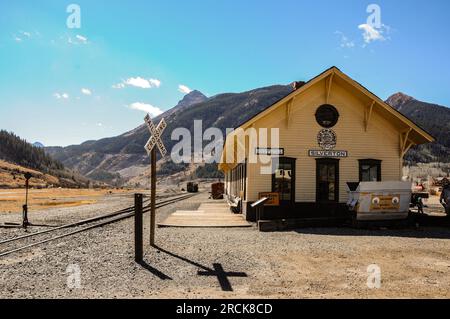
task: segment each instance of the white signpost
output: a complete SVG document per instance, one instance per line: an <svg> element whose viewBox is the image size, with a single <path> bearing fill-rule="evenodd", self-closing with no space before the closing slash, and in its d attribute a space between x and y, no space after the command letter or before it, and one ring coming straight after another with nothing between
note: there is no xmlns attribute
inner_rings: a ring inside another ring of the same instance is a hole
<svg viewBox="0 0 450 319"><path fill-rule="evenodd" d="M150 230L150 245L154 247L155 243L156 207L155 208L156 196L156 146L163 158L167 153L167 151L162 141L161 137L163 133L167 126L164 117L161 121L156 128L149 114L148 114L144 119L149 129L151 136L145 146L146 151L151 158L151 200L150 207L151 205Z"/></svg>

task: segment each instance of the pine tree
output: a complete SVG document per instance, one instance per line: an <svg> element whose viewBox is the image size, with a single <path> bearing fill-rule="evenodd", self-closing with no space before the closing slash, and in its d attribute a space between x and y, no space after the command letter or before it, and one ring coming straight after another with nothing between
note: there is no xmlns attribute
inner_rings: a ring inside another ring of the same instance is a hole
<svg viewBox="0 0 450 319"><path fill-rule="evenodd" d="M63 170L64 168L62 163L50 157L42 148L36 147L14 134L0 129L0 159L33 169L40 170L47 173L53 170Z"/></svg>

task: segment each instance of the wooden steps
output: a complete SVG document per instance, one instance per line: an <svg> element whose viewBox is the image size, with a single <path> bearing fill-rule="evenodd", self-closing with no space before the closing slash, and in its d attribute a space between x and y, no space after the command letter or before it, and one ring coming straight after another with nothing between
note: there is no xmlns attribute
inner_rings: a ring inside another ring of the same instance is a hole
<svg viewBox="0 0 450 319"><path fill-rule="evenodd" d="M233 214L225 201L214 202L202 203L198 209L193 211L185 210L180 210L170 215L167 219L160 223L158 223L158 227L181 227L204 228L218 228L241 227L250 227L253 225L246 221L242 215Z"/></svg>

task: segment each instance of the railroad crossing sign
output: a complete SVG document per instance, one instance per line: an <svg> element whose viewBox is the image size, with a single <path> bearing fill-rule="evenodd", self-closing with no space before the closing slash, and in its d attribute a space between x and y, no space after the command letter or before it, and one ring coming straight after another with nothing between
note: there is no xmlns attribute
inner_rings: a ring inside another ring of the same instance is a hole
<svg viewBox="0 0 450 319"><path fill-rule="evenodd" d="M168 153L162 141L161 137L163 133L167 126L164 117L159 123L155 128L155 126L149 114L148 113L144 119L149 129L151 136L145 146L147 152L151 159L151 181L150 218L150 246L155 247L156 203L156 157L157 155L156 150L156 146L163 157ZM136 246L137 256L136 260L142 260L142 235L137 236L140 237L137 241L140 247ZM138 222L137 225L141 225L141 222Z"/></svg>
<svg viewBox="0 0 450 319"><path fill-rule="evenodd" d="M155 146L157 146L163 158L167 153L167 151L162 141L161 137L163 133L167 126L166 121L165 123L164 117L161 121L156 128L149 114L146 115L145 120L151 134L151 138L150 138L145 146L146 151L150 155Z"/></svg>

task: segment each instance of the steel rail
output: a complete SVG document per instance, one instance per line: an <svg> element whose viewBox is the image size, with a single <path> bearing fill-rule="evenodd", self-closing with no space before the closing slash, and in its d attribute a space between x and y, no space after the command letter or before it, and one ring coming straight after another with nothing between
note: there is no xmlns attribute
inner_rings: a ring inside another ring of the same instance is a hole
<svg viewBox="0 0 450 319"><path fill-rule="evenodd" d="M79 226L88 223L96 221L113 216L114 216L132 211L134 208L134 206L131 206L131 207L112 213L106 215L98 216L67 224L55 227L45 230L36 232L21 236L0 241L0 245L27 238L28 238L48 233L67 228Z"/></svg>
<svg viewBox="0 0 450 319"><path fill-rule="evenodd" d="M92 225L83 228L67 233L53 237L37 242L23 246L7 251L0 253L0 258L10 254L24 250L30 248L59 239L80 233L96 228L100 227L119 221L129 218L134 216L135 212L129 212L122 216L117 216L118 214L114 216L109 216L111 219ZM156 208L160 208L176 202L180 200L184 200L195 196L195 194L189 194L157 203ZM143 213L147 212L151 209L147 208L149 209L144 210Z"/></svg>
<svg viewBox="0 0 450 319"><path fill-rule="evenodd" d="M51 233L63 229L81 226L90 223L128 213L132 213L131 215L129 214L123 216L125 219L134 215L134 206L130 206L130 207L119 210L112 213L107 214L86 219L71 223L45 230L21 236L0 241L0 245L1 245L28 238L40 235ZM158 202L157 204L157 208L163 207L179 200L183 200L193 196L191 195L185 195L173 198L172 198ZM143 212L145 213L149 211L149 208L145 208ZM2 255L0 253L0 258Z"/></svg>

